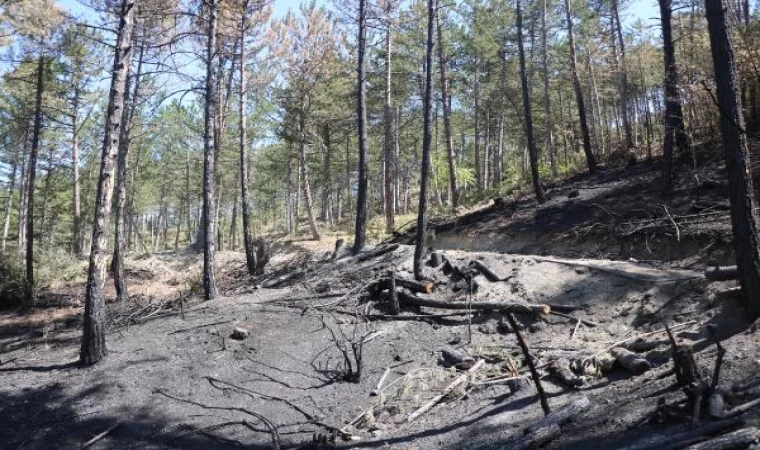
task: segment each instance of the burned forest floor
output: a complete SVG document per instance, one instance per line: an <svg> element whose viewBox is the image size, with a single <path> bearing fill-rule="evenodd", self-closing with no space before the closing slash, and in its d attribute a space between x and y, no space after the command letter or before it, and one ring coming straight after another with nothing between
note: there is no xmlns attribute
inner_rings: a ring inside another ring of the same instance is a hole
<svg viewBox="0 0 760 450"><path fill-rule="evenodd" d="M333 251L334 242L278 241L264 276L247 277L242 253L221 252L216 260L221 297L204 303L199 296L201 256L187 251L129 257L128 272L132 297L126 304L108 303L108 359L90 368L77 367L84 286L82 278L52 286L33 310L0 312L0 449L209 449L258 448L445 449L550 448L598 449L747 448L759 439L760 357L757 323L751 321L736 292L737 281L707 281L704 271L733 261L726 178L717 162L682 172L670 199L659 197L659 170L646 165L609 169L548 186L546 204L538 205L528 196L501 198L457 217L434 219L422 283L413 280L411 235L398 235L353 257L347 250ZM529 361L540 379L543 395L538 392ZM541 398L551 412L546 420ZM709 440L721 437L727 446Z"/></svg>

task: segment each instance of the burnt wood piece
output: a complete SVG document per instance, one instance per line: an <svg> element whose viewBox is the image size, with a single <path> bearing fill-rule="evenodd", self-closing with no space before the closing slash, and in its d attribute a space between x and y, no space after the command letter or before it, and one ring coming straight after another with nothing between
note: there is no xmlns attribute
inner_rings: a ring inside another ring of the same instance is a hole
<svg viewBox="0 0 760 450"><path fill-rule="evenodd" d="M706 279L710 281L720 281L739 280L739 272L737 266L729 266L727 267L716 267L706 270L704 274Z"/></svg>
<svg viewBox="0 0 760 450"><path fill-rule="evenodd" d="M489 268L486 264L479 260L473 260L470 262L470 266L476 269L485 276L488 281L493 282L504 281L510 278L510 277L503 278L498 276L493 270Z"/></svg>
<svg viewBox="0 0 760 450"><path fill-rule="evenodd" d="M559 378L563 383L572 388L576 388L582 386L584 381L570 369L570 361L566 358L560 358L551 363L549 367L553 374Z"/></svg>
<svg viewBox="0 0 760 450"><path fill-rule="evenodd" d="M301 269L297 269L278 277L264 281L257 287L264 288L272 288L277 286L285 282L299 278L305 274L305 270Z"/></svg>
<svg viewBox="0 0 760 450"><path fill-rule="evenodd" d="M744 448L748 448L751 444L760 442L760 430L756 427L747 427L691 446L686 450L724 450Z"/></svg>
<svg viewBox="0 0 760 450"><path fill-rule="evenodd" d="M449 302L438 300L417 297L402 291L398 291L399 302L406 305L458 310L464 310L468 309L477 310L494 310L506 313L537 314L549 314L551 310L550 306L539 304L507 303L487 302L474 302L470 303L462 302Z"/></svg>
<svg viewBox="0 0 760 450"><path fill-rule="evenodd" d="M507 313L506 317L513 330L531 373L540 401L543 410L545 415L549 415L551 412L545 393L541 384L540 377L532 360L528 346L518 328L514 317L511 313Z"/></svg>
<svg viewBox="0 0 760 450"><path fill-rule="evenodd" d="M619 447L618 450L651 450L682 449L686 446L702 441L709 436L721 433L727 430L733 429L743 425L742 421L735 419L728 419L701 425L681 432L665 433L660 433L648 436L638 441L623 447Z"/></svg>
<svg viewBox="0 0 760 450"><path fill-rule="evenodd" d="M639 375L651 369L651 365L646 359L641 356L622 347L615 347L609 351L619 364L627 370L635 375Z"/></svg>

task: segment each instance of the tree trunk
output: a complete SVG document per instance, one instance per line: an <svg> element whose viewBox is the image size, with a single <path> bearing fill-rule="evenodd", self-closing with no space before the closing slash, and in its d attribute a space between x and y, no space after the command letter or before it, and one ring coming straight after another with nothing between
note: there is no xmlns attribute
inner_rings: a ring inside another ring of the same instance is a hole
<svg viewBox="0 0 760 450"><path fill-rule="evenodd" d="M568 43L569 47L573 86L576 98L577 106L583 141L583 146L588 168L590 173L596 172L597 164L591 146L589 130L586 115L583 93L578 72L576 51L574 33L574 28L569 0L565 0L565 11L568 31Z"/></svg>
<svg viewBox="0 0 760 450"><path fill-rule="evenodd" d="M79 89L75 88L73 97L72 118L72 204L73 232L73 251L74 255L79 256L83 254L82 241L81 202L81 184L79 170L80 159L79 142L78 106L80 95Z"/></svg>
<svg viewBox="0 0 760 450"><path fill-rule="evenodd" d="M359 0L359 25L358 47L358 71L357 88L358 92L357 113L359 148L358 186L355 227L355 239L353 249L353 254L358 254L365 245L366 235L367 207L367 143L368 139L367 135L366 94L366 86L365 82L366 74L365 56L366 48L366 0Z"/></svg>
<svg viewBox="0 0 760 450"><path fill-rule="evenodd" d="M33 305L36 301L36 289L34 277L34 194L36 171L36 167L39 149L40 136L42 131L42 100L44 85L44 65L45 63L43 54L41 50L38 60L37 72L34 122L31 147L28 165L27 188L26 221L25 225L26 233L26 301L28 305Z"/></svg>
<svg viewBox="0 0 760 450"><path fill-rule="evenodd" d="M625 147L630 148L634 146L632 128L628 113L628 91L627 66L625 44L622 32L622 26L620 21L618 0L611 0L613 24L613 36L616 36L619 42L620 51L619 70L618 78L620 97L620 113L623 124L625 135ZM614 56L618 57L616 51Z"/></svg>
<svg viewBox="0 0 760 450"><path fill-rule="evenodd" d="M476 55L474 71L474 127L474 158L476 182L476 190L478 198L482 198L484 187L480 147L480 81L479 72L479 62Z"/></svg>
<svg viewBox="0 0 760 450"><path fill-rule="evenodd" d="M542 69L544 93L543 99L546 119L546 152L548 153L551 171L554 178L558 176L556 160L556 146L554 140L554 134L550 95L549 94L548 50L547 43L547 32L546 15L547 17L548 0L542 0L541 23L541 36L542 58ZM502 125L500 122L500 133L502 129Z"/></svg>
<svg viewBox="0 0 760 450"><path fill-rule="evenodd" d="M203 238L204 258L203 273L204 297L207 301L216 297L217 291L214 273L216 227L215 218L215 191L216 133L217 102L218 82L214 65L217 58L217 17L219 5L217 0L207 0L208 12L206 62L204 129L204 161L203 184Z"/></svg>
<svg viewBox="0 0 760 450"><path fill-rule="evenodd" d="M122 0L120 11L119 29L115 51L109 102L107 111L105 133L101 158L101 166L96 200L85 302L84 329L80 355L81 362L85 365L92 365L103 359L107 354L105 342L105 309L103 296L106 274L106 257L110 215L114 183L114 165L119 147L127 76L131 60L134 24L135 0Z"/></svg>
<svg viewBox="0 0 760 450"><path fill-rule="evenodd" d="M239 116L240 136L239 145L241 196L243 241L246 258L246 267L248 272L251 276L255 275L256 269L256 258L251 227L251 206L249 190L250 182L248 150L247 149L247 102L248 98L247 83L246 56L246 49L245 36L247 28L247 16L245 13L242 19L240 45L240 93Z"/></svg>
<svg viewBox="0 0 760 450"><path fill-rule="evenodd" d="M333 224L332 209L332 166L332 156L331 133L330 125L326 122L323 126L323 144L324 148L322 181L322 192L321 217L322 221L329 225Z"/></svg>
<svg viewBox="0 0 760 450"><path fill-rule="evenodd" d="M672 170L673 150L674 142L681 154L685 153L688 149L687 137L685 131L680 93L678 87L678 76L675 55L675 47L673 42L671 22L671 0L659 0L661 15L665 77L664 87L665 105L664 120L665 132L663 146L663 157L662 191L663 195L669 195L672 190Z"/></svg>
<svg viewBox="0 0 760 450"><path fill-rule="evenodd" d="M527 75L526 65L523 41L523 30L521 0L516 0L516 14L517 42L519 58L521 85L522 89L523 105L525 117L525 130L533 185L535 194L538 202L543 204L546 200L539 177L537 148L534 140L532 111L530 93Z"/></svg>
<svg viewBox="0 0 760 450"><path fill-rule="evenodd" d="M423 271L423 260L427 234L427 213L429 173L431 168L431 153L432 129L431 125L432 113L432 104L434 100L433 89L433 56L435 37L435 26L437 7L436 0L428 0L427 5L428 20L427 27L425 86L423 101L423 136L421 170L419 203L413 266L414 275L417 280L422 280L424 276Z"/></svg>
<svg viewBox="0 0 760 450"><path fill-rule="evenodd" d="M128 156L130 144L132 121L133 121L140 84L145 45L141 45L139 53L136 72L131 76L128 72L125 87L125 107L123 111L122 124L117 163L116 209L114 231L115 231L114 246L112 261L112 269L115 288L118 302L124 303L129 299L128 288L124 271L124 261L125 245L124 241L125 227L125 211L127 191ZM134 81L134 89L130 92L130 85Z"/></svg>
<svg viewBox="0 0 760 450"><path fill-rule="evenodd" d="M11 213L18 168L17 160L18 156L17 154L11 161L11 172L8 184L7 196L5 200L4 213L3 239L2 244L2 253L5 254L6 248L6 242L9 234Z"/></svg>
<svg viewBox="0 0 760 450"><path fill-rule="evenodd" d="M705 0L706 10L714 67L721 126L729 184L729 193L735 249L742 290L752 316L756 317L760 316L760 254L753 184L751 174L751 166L741 102L740 88L725 3L721 0Z"/></svg>
<svg viewBox="0 0 760 450"><path fill-rule="evenodd" d="M455 210L459 205L459 189L457 176L456 159L453 142L453 133L451 121L449 86L448 80L446 75L447 63L443 42L441 18L439 14L437 17L437 37L438 47L437 51L438 55L440 71L440 82L442 103L446 151L447 151L449 174L449 187L452 209Z"/></svg>
<svg viewBox="0 0 760 450"><path fill-rule="evenodd" d="M392 232L395 228L395 206L396 202L394 184L395 162L394 155L395 149L394 114L394 110L392 102L392 39L391 12L392 2L386 1L386 17L388 21L387 26L385 40L386 51L385 96L384 115L383 119L384 127L384 185L385 201L384 206L387 232Z"/></svg>
<svg viewBox="0 0 760 450"><path fill-rule="evenodd" d="M306 156L306 113L304 108L301 108L299 123L300 132L299 153L300 177L301 187L303 192L305 205L306 206L310 229L313 240L321 240L314 212L309 179L308 166L308 162ZM307 100L302 100L303 105Z"/></svg>

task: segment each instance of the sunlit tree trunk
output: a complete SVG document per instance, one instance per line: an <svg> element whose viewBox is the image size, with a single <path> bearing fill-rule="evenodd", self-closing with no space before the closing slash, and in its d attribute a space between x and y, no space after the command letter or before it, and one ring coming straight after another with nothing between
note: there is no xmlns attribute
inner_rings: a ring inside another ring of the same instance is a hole
<svg viewBox="0 0 760 450"><path fill-rule="evenodd" d="M118 34L114 57L110 95L106 118L105 132L96 200L88 274L86 289L83 336L79 360L85 365L92 365L103 359L107 354L105 339L105 310L103 292L106 276L106 259L112 198L114 187L115 160L118 152L121 132L127 74L129 70L132 52L135 0L123 0L120 7Z"/></svg>
<svg viewBox="0 0 760 450"><path fill-rule="evenodd" d="M552 176L556 177L558 174L556 160L556 146L554 140L554 130L550 97L549 90L549 79L548 64L547 27L546 18L547 14L548 0L542 0L541 21L542 72L543 78L543 100L546 119L546 151L548 154ZM500 122L500 134L502 131L504 122Z"/></svg>
<svg viewBox="0 0 760 450"><path fill-rule="evenodd" d="M591 147L590 135L587 120L582 88L578 72L576 50L574 32L571 9L569 0L565 0L565 11L567 26L568 40L573 86L575 94L583 142L583 146L588 168L590 173L596 172L597 167L596 160Z"/></svg>
<svg viewBox="0 0 760 450"><path fill-rule="evenodd" d="M437 37L438 47L437 51L438 55L440 72L440 82L444 126L445 142L448 160L449 176L449 189L452 209L458 208L459 204L459 189L457 175L456 154L455 156L453 141L453 133L451 119L449 89L449 85L446 73L447 68L447 64L443 42L441 18L439 13L436 20L437 22Z"/></svg>
<svg viewBox="0 0 760 450"><path fill-rule="evenodd" d="M423 268L423 259L427 236L427 214L429 174L431 169L432 117L432 105L434 100L433 89L433 56L435 37L435 25L437 6L436 0L427 0L427 38L425 60L425 84L423 102L423 136L421 170L419 203L413 264L414 277L419 280L424 279Z"/></svg>
<svg viewBox="0 0 760 450"><path fill-rule="evenodd" d="M34 122L32 134L32 140L28 164L26 213L25 217L26 241L26 253L25 257L26 265L26 301L28 305L33 305L36 301L36 290L34 274L34 199L35 189L36 167L39 150L40 137L42 130L42 101L44 85L44 67L45 63L42 51L40 51L36 75L36 88Z"/></svg>
<svg viewBox="0 0 760 450"><path fill-rule="evenodd" d="M215 198L216 192L215 180L216 144L216 123L218 104L218 82L214 65L217 58L217 28L218 0L208 0L207 5L208 11L206 61L205 99L204 118L204 158L203 181L203 240L204 258L203 271L204 299L209 300L215 298L217 294L217 290L214 273L215 253L216 223L215 224L216 212Z"/></svg>

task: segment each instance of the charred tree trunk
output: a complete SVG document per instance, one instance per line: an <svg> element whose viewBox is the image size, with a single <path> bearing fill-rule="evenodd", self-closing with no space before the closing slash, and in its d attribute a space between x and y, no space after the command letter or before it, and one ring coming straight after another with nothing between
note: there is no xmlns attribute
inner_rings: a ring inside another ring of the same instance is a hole
<svg viewBox="0 0 760 450"><path fill-rule="evenodd" d="M437 51L438 55L440 70L440 81L446 150L447 151L449 174L449 186L452 210L458 208L459 204L459 190L456 169L456 156L454 151L453 138L453 133L451 121L449 90L448 80L446 74L447 64L443 42L441 18L439 14L436 19L437 23L437 37L438 47Z"/></svg>
<svg viewBox="0 0 760 450"><path fill-rule="evenodd" d="M73 95L72 120L72 200L73 237L72 239L74 255L79 256L83 254L82 241L81 202L81 183L79 169L80 160L79 139L78 104L80 97L79 89L76 87Z"/></svg>
<svg viewBox="0 0 760 450"><path fill-rule="evenodd" d="M366 92L366 65L365 61L366 45L366 0L359 0L359 25L358 48L358 71L357 87L358 93L357 112L359 150L358 173L358 185L355 230L355 239L353 249L353 254L358 254L365 245L366 235L367 207L367 143L368 139L367 135Z"/></svg>
<svg viewBox="0 0 760 450"><path fill-rule="evenodd" d="M577 59L574 32L574 28L569 0L565 0L565 12L567 24L568 40L573 86L576 98L578 112L583 142L583 146L588 168L590 173L596 172L597 164L591 146L590 135L586 115L583 93L577 66Z"/></svg>
<svg viewBox="0 0 760 450"><path fill-rule="evenodd" d="M28 305L33 305L36 301L36 290L34 274L34 191L36 172L36 167L39 150L40 137L42 130L42 101L44 85L44 56L41 50L39 57L36 76L36 88L34 122L32 136L32 140L28 165L27 188L26 221L25 225L26 233L26 253L25 257L26 265L26 301Z"/></svg>
<svg viewBox="0 0 760 450"><path fill-rule="evenodd" d="M669 195L672 190L672 180L673 176L672 169L674 143L678 148L679 152L683 154L688 150L687 138L684 125L681 98L678 86L678 76L675 55L675 48L672 35L671 16L671 0L659 0L661 15L665 77L664 89L665 103L664 122L665 132L663 146L663 157L662 191L663 195Z"/></svg>
<svg viewBox="0 0 760 450"><path fill-rule="evenodd" d="M105 342L105 317L103 291L106 275L106 256L112 198L114 187L114 167L120 141L127 75L131 60L136 0L122 0L120 11L119 29L115 51L109 102L107 111L105 133L101 158L101 166L96 199L86 292L83 336L80 354L81 364L92 365L103 359L107 354Z"/></svg>
<svg viewBox="0 0 760 450"><path fill-rule="evenodd" d="M720 119L729 183L729 193L735 249L742 291L748 304L748 308L754 317L760 316L760 254L754 194L749 153L742 110L740 88L725 3L721 0L705 0L706 10L714 67L718 101L721 115Z"/></svg>
<svg viewBox="0 0 760 450"><path fill-rule="evenodd" d="M246 49L245 36L247 28L247 17L244 13L241 26L240 53L241 62L240 65L240 102L239 106L240 134L240 139L239 144L241 195L243 241L246 258L246 267L249 275L255 275L256 271L256 258L250 220L251 222L251 206L249 190L250 183L249 162L247 146L248 137L247 134L247 102L248 98L247 83L246 56Z"/></svg>
<svg viewBox="0 0 760 450"><path fill-rule="evenodd" d="M417 280L423 280L423 261L427 235L427 200L429 177L429 173L431 169L432 115L432 105L434 100L433 91L433 56L435 37L435 26L437 6L436 0L427 0L427 13L428 19L427 28L425 85L423 101L423 137L421 171L419 203L413 266L414 275Z"/></svg>
<svg viewBox="0 0 760 450"><path fill-rule="evenodd" d="M533 122L531 101L527 73L523 41L521 0L516 0L516 14L517 42L519 58L520 74L525 120L525 131L527 144L533 185L535 194L538 202L542 204L546 200L539 177L537 148L535 143L533 131Z"/></svg>
<svg viewBox="0 0 760 450"><path fill-rule="evenodd" d="M216 144L216 131L218 82L214 65L217 58L217 28L218 0L208 0L207 4L208 10L206 59L206 76L204 94L205 98L204 119L204 158L203 181L203 232L202 237L204 253L203 275L204 293L204 299L209 300L215 298L217 293L214 271L216 227L215 219L216 215L215 198L216 191L215 180Z"/></svg>
<svg viewBox="0 0 760 450"><path fill-rule="evenodd" d="M554 131L549 90L548 55L547 38L547 29L546 18L547 14L548 0L543 0L541 14L541 38L542 56L543 94L543 99L546 118L546 151L548 154L552 176L557 177L558 175L556 160L556 145L554 139ZM500 131L502 126L500 122Z"/></svg>

